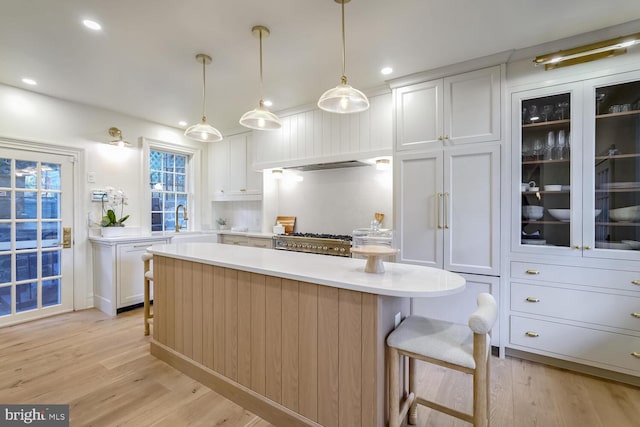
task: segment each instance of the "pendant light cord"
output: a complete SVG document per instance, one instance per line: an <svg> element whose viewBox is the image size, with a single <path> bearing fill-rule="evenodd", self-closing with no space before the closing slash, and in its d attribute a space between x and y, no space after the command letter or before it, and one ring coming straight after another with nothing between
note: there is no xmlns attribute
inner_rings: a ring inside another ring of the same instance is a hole
<svg viewBox="0 0 640 427"><path fill-rule="evenodd" d="M260 64L260 69L259 67L260 75L260 105L262 108L264 94L263 96L263 65L262 46L263 34L263 30L261 29L260 31L259 38L260 56L259 54Z"/></svg>
<svg viewBox="0 0 640 427"><path fill-rule="evenodd" d="M206 109L206 77L205 68L206 58L202 57L203 75L203 92L202 113L202 122L206 122L206 117L205 113Z"/></svg>
<svg viewBox="0 0 640 427"><path fill-rule="evenodd" d="M344 0L341 2L342 20L342 80L343 84L346 84L346 77L345 73L346 67L346 55L345 51L346 51L345 45L346 47L345 25Z"/></svg>

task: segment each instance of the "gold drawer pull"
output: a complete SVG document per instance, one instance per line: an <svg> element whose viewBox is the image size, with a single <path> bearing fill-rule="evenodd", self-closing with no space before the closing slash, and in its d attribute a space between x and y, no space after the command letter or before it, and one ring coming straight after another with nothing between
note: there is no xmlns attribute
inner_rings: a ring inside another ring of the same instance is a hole
<svg viewBox="0 0 640 427"><path fill-rule="evenodd" d="M526 270L526 274L533 275L538 275L541 273L537 270L529 269L530 270ZM639 283L637 284L640 284L640 280Z"/></svg>
<svg viewBox="0 0 640 427"><path fill-rule="evenodd" d="M540 299L539 298L531 297L527 297L526 300L528 302L535 303L540 302Z"/></svg>
<svg viewBox="0 0 640 427"><path fill-rule="evenodd" d="M630 314L632 315L631 316L636 318L640 318L640 312L634 312Z"/></svg>
<svg viewBox="0 0 640 427"><path fill-rule="evenodd" d="M635 285L640 285L640 280L632 280L631 283Z"/></svg>
<svg viewBox="0 0 640 427"><path fill-rule="evenodd" d="M539 334L536 332L531 331L527 331L525 334L526 336L531 337L539 337Z"/></svg>
<svg viewBox="0 0 640 427"><path fill-rule="evenodd" d="M631 353L632 356L638 358L640 358L640 354L639 352L635 352L635 351Z"/></svg>

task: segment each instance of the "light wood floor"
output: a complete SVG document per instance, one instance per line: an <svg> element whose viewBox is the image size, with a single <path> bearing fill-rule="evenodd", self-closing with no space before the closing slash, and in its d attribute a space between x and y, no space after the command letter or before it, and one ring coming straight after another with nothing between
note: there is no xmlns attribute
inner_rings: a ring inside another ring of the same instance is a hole
<svg viewBox="0 0 640 427"><path fill-rule="evenodd" d="M266 427L271 425L149 355L149 338L143 336L142 310L134 310L112 320L97 310L87 310L11 327L0 329L0 403L59 403L70 404L71 426L245 426ZM492 358L492 427L556 426L587 427L593 426L640 426L640 388L616 383L512 358L503 360ZM445 403L454 403L458 409L471 410L470 378L435 367L420 370L422 388ZM469 426L464 423L424 408L419 409L419 426Z"/></svg>

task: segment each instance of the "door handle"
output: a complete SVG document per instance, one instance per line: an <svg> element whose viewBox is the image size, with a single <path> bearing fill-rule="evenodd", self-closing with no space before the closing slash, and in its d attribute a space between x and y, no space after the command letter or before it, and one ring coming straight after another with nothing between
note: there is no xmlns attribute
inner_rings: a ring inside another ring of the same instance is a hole
<svg viewBox="0 0 640 427"><path fill-rule="evenodd" d="M62 247L65 248L71 248L71 227L63 227L63 232Z"/></svg>
<svg viewBox="0 0 640 427"><path fill-rule="evenodd" d="M448 221L449 213L449 193L445 191L444 196L444 227L445 229L449 229Z"/></svg>
<svg viewBox="0 0 640 427"><path fill-rule="evenodd" d="M437 193L437 228L442 230L443 226L441 224L441 218L442 202L443 194L441 193Z"/></svg>

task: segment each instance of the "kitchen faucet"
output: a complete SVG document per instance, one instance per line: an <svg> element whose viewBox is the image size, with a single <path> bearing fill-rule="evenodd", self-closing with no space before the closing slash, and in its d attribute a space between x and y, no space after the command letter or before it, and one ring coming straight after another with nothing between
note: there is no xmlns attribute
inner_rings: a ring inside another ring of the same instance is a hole
<svg viewBox="0 0 640 427"><path fill-rule="evenodd" d="M187 210L185 206L183 204L179 204L176 208L175 215L175 232L179 232L181 228L185 228L181 226L180 226L178 218L179 216L179 210L181 206L183 210L183 220L186 221L188 220Z"/></svg>

